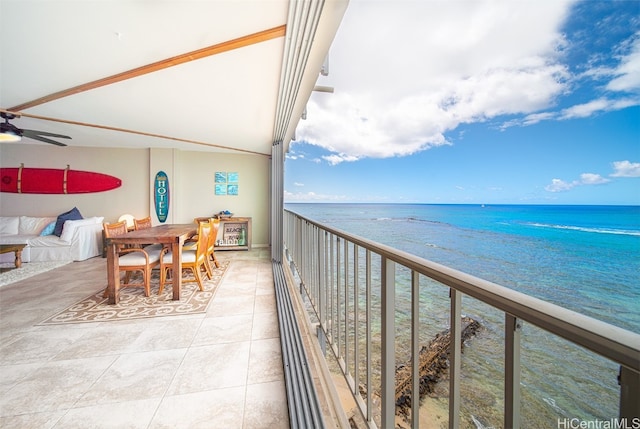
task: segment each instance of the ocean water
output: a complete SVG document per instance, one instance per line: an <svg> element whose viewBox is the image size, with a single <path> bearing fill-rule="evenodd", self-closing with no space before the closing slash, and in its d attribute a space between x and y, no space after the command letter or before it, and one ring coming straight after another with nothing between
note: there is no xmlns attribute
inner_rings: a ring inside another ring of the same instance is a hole
<svg viewBox="0 0 640 429"><path fill-rule="evenodd" d="M285 204L286 208L303 216L425 258L547 301L634 332L640 332L640 206L447 205L397 204ZM522 411L523 427L557 427L558 418L577 418L582 420L609 419L617 416L619 391L617 380L618 367L605 360L531 325L524 325L522 337ZM463 300L463 313L478 319L483 325L483 332L465 349L463 365L463 421L470 427L502 427L503 314L466 296ZM448 302L442 290L426 285L421 290L426 332L439 332L447 323Z"/></svg>

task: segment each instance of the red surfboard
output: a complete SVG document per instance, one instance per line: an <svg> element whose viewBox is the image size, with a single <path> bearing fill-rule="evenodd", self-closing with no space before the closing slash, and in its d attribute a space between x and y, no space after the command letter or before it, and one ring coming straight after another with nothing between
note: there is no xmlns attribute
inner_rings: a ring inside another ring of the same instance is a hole
<svg viewBox="0 0 640 429"><path fill-rule="evenodd" d="M120 179L113 176L100 173L66 169L32 168L21 167L17 168L0 168L0 191L11 193L52 194L68 194L102 192L120 187L122 183Z"/></svg>

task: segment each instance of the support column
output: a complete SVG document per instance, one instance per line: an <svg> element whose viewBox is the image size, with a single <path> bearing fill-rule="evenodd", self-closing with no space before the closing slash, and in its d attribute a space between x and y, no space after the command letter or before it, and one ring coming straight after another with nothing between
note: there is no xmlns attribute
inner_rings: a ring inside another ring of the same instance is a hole
<svg viewBox="0 0 640 429"><path fill-rule="evenodd" d="M284 156L283 145L281 141L273 142L272 148L271 165L271 202L270 200L271 210L270 234L271 240L271 257L272 261L282 263L283 245L283 232L284 188Z"/></svg>

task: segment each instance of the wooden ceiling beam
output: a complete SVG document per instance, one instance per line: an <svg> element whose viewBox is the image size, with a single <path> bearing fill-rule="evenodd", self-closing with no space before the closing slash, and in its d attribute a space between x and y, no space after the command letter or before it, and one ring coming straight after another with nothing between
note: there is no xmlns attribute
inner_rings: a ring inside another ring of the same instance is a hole
<svg viewBox="0 0 640 429"><path fill-rule="evenodd" d="M236 49L248 46L284 36L286 29L286 25L276 27L262 31L183 54L146 65L127 71L60 91L12 107L6 110L15 111L19 111L34 107L51 101L122 81L167 68L214 55Z"/></svg>
<svg viewBox="0 0 640 429"><path fill-rule="evenodd" d="M0 108L0 113L5 113L13 115L17 118L24 117L41 120L88 127L112 131L121 132L156 138L176 141L199 145L209 147L223 149L238 152L269 157L271 156L271 153L265 153L239 148L217 144L182 138L146 132L103 125L56 118L49 117L26 113L18 111L14 111Z"/></svg>

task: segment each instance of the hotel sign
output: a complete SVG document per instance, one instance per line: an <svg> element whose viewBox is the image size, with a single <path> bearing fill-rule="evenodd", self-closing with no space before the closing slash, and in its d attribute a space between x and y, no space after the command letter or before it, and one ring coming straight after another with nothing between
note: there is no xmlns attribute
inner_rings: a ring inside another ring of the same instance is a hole
<svg viewBox="0 0 640 429"><path fill-rule="evenodd" d="M163 224L166 220L168 215L170 196L168 176L164 171L160 171L155 175L154 186L154 193L155 209L158 220Z"/></svg>

